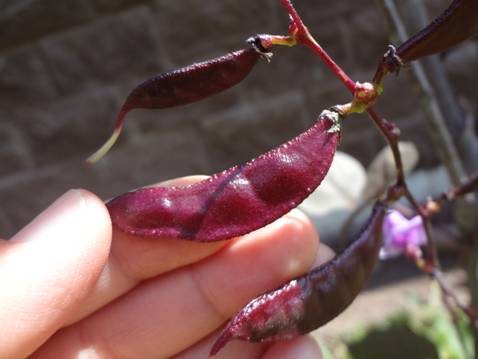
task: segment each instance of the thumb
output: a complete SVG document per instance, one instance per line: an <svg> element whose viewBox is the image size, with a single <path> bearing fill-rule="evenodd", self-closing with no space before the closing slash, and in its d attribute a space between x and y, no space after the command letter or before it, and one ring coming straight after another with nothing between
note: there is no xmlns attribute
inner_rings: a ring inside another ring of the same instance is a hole
<svg viewBox="0 0 478 359"><path fill-rule="evenodd" d="M70 190L56 201L9 241L0 241L0 323L0 358L11 357L23 357L31 353L62 326L70 311L75 310L94 285L108 256L111 239L111 222L107 211L102 201L92 194L83 190Z"/></svg>

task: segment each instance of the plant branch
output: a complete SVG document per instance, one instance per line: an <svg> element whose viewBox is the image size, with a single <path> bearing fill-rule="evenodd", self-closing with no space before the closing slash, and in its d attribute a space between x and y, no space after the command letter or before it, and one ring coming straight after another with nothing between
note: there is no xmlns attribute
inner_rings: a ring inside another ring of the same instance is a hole
<svg viewBox="0 0 478 359"><path fill-rule="evenodd" d="M368 111L369 115L375 124L387 140L392 152L395 162L397 173L397 183L400 187L402 192L397 195L405 196L412 206L421 217L424 225L424 228L427 239L427 250L430 262L435 268L439 268L440 266L437 249L431 235L431 227L430 218L425 213L420 206L409 189L405 179L403 165L399 148L399 140L400 132L394 124L383 119L373 108L369 108Z"/></svg>
<svg viewBox="0 0 478 359"><path fill-rule="evenodd" d="M454 143L445 125L443 115L434 96L432 87L422 68L416 62L412 65L417 81L421 87L428 106L428 112L432 129L436 136L437 147L442 150L442 158L448 169L455 187L446 192L436 200L429 200L426 205L421 206L411 192L406 182L402 158L399 148L400 131L395 124L386 120L373 108L373 104L382 90L382 81L388 73L398 71L401 65L400 59L395 56L394 47L390 48L380 63L373 81L373 96L371 101L360 101L359 93L361 84L354 82L333 60L311 35L293 6L291 0L280 0L292 19L289 28L290 37L312 49L354 95L354 102L341 107L360 105L354 109L361 111L366 110L374 123L386 140L392 151L396 169L396 182L386 190L385 202L392 203L404 196L422 219L427 241L427 260L421 258L415 262L419 268L433 278L439 285L444 297L449 299L469 317L474 326L478 328L478 322L474 310L461 301L444 280L441 270L436 246L431 235L431 215L439 210L444 203L478 190L478 172L473 175L466 181L460 184L460 179L465 176L465 171ZM402 38L406 38L406 32L397 11L393 0L382 0ZM341 106L336 106L339 111Z"/></svg>
<svg viewBox="0 0 478 359"><path fill-rule="evenodd" d="M372 106L374 101L370 101L366 109L373 122L386 139L392 151L395 163L397 174L397 179L396 184L389 189L387 196L388 200L396 200L403 196L405 196L414 208L421 216L424 224L427 238L429 258L431 264L436 268L440 268L436 247L431 237L430 224L430 220L422 211L420 206L411 193L406 183L402 160L398 144L399 142L400 132L397 126L381 117ZM311 48L354 95L355 100L356 84L333 60L311 35L290 0L281 0L282 4L286 9L290 16L292 21L289 29L291 36L295 36L297 43L301 43ZM381 82L376 84L381 87Z"/></svg>
<svg viewBox="0 0 478 359"><path fill-rule="evenodd" d="M293 5L291 0L281 0L282 4L290 15L292 22L290 29L291 35L296 37L297 42L307 46L312 49L331 70L344 84L348 88L350 92L354 93L355 89L355 83L345 72L328 54L317 42L311 35Z"/></svg>
<svg viewBox="0 0 478 359"><path fill-rule="evenodd" d="M467 305L468 304L463 303L452 288L448 286L443 277L443 273L437 269L432 269L428 274L437 282L440 287L443 294L447 297L451 299L456 306L462 310L462 312L466 314L475 328L478 328L478 321L475 310Z"/></svg>
<svg viewBox="0 0 478 359"><path fill-rule="evenodd" d="M464 181L459 185L455 186L451 188L447 191L443 193L438 197L429 199L426 204L422 206L422 210L427 216L431 216L439 211L443 206L446 202L450 202L458 198L472 193L478 190L478 171L471 175Z"/></svg>

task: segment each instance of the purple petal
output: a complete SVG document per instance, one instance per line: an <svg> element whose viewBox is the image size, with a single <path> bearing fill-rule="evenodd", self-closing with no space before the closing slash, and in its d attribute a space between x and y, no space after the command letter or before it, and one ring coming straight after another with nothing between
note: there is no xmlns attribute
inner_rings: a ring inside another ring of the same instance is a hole
<svg viewBox="0 0 478 359"><path fill-rule="evenodd" d="M382 228L384 236L384 244L380 252L380 258L385 259L398 256L405 252L407 248L420 247L426 243L426 237L421 217L417 215L409 220L399 212L394 210L387 214Z"/></svg>

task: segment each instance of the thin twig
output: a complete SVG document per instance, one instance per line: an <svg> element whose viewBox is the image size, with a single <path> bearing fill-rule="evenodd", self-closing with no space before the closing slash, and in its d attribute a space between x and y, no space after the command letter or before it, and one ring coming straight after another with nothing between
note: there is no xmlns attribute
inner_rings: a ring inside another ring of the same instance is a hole
<svg viewBox="0 0 478 359"><path fill-rule="evenodd" d="M450 202L458 198L472 193L478 191L478 171L471 175L464 181L460 184L449 189L438 197L429 199L426 204L422 206L423 211L429 216L433 215L441 209L446 202Z"/></svg>
<svg viewBox="0 0 478 359"><path fill-rule="evenodd" d="M478 320L475 311L466 304L461 301L458 297L455 292L452 288L448 286L443 277L443 273L439 270L435 269L428 273L439 285L443 293L454 302L455 305L463 311L469 318L472 324L476 328L478 328Z"/></svg>
<svg viewBox="0 0 478 359"><path fill-rule="evenodd" d="M431 225L430 218L425 213L414 197L409 189L405 179L402 161L398 143L400 134L396 129L395 125L385 121L373 108L369 108L368 113L376 125L385 137L392 151L397 171L397 182L401 187L402 191L401 195L405 196L412 206L421 217L423 222L427 241L427 249L429 260L433 267L440 268L440 263L436 246L431 235Z"/></svg>
<svg viewBox="0 0 478 359"><path fill-rule="evenodd" d="M429 219L422 211L420 206L411 193L406 183L402 159L398 144L399 143L400 131L396 125L383 119L371 105L366 109L374 123L386 139L391 149L394 158L397 175L397 180L394 186L390 187L389 195L395 200L403 196L407 198L416 211L420 214L425 225L425 230L427 237L429 259L434 267L439 268L440 266L436 248L431 236ZM355 93L355 83L345 72L327 53L317 42L309 32L290 0L281 0L282 4L286 9L290 16L292 21L292 31L296 37L297 43L301 43L312 49L353 94Z"/></svg>
<svg viewBox="0 0 478 359"><path fill-rule="evenodd" d="M386 139L391 149L394 158L396 170L396 183L388 188L385 201L392 203L401 197L405 197L422 218L427 239L427 247L428 257L426 261L421 260L417 265L426 273L435 279L445 296L452 299L456 306L462 310L470 319L474 326L478 326L474 311L460 300L443 279L436 247L431 234L430 214L426 207L420 206L407 185L399 146L400 132L396 125L383 119L370 103L367 107L367 112L378 129ZM355 84L347 74L335 63L310 34L292 4L290 0L282 0L282 4L286 8L292 19L292 33L296 36L297 42L307 45L319 56L355 96ZM461 163L458 158L456 149L443 123L443 117L438 116L439 120L435 122L435 127L442 136L440 145L451 151L444 151L448 156L451 176L457 186L453 190L446 193L444 198L447 200L470 192L478 187L478 174L474 175L470 180L458 187L459 179L463 177L465 172ZM379 85L389 70L386 62L382 60L374 79L381 78L376 84ZM421 84L428 95L432 97L431 87L423 74L418 77ZM390 0L383 0L387 7L396 10L394 2ZM397 12L392 18L396 19L398 27L403 27ZM436 116L438 107L436 103L432 108Z"/></svg>
<svg viewBox="0 0 478 359"><path fill-rule="evenodd" d="M292 4L291 0L281 0L282 4L289 14L296 28L292 31L296 30L297 42L305 45L312 49L331 70L344 84L353 94L355 90L355 83L328 54L317 42L310 34L310 33Z"/></svg>

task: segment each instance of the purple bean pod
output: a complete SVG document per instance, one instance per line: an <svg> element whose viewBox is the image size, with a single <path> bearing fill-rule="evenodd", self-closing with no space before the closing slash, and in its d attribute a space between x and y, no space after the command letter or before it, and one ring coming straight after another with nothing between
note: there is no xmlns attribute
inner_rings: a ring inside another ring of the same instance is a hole
<svg viewBox="0 0 478 359"><path fill-rule="evenodd" d="M269 62L272 55L262 44L260 35L248 39L250 48L232 52L220 57L197 63L153 77L136 86L127 97L118 114L113 133L103 146L88 158L87 162L94 163L104 156L115 143L121 132L125 118L129 111L140 108L147 109L163 109L193 103L227 90L242 81L251 71L260 57L265 57Z"/></svg>
<svg viewBox="0 0 478 359"><path fill-rule="evenodd" d="M441 52L469 38L474 34L478 32L478 0L454 0L446 10L426 27L410 38L397 48L396 55L405 63L418 59L425 56Z"/></svg>
<svg viewBox="0 0 478 359"><path fill-rule="evenodd" d="M324 110L313 127L286 143L244 164L233 167L200 182L188 186L144 188L121 195L107 203L114 226L122 231L135 236L154 238L164 237L185 239L201 242L219 241L245 234L269 224L294 208L306 198L323 180L332 162L340 137L339 120L340 116L337 112Z"/></svg>
<svg viewBox="0 0 478 359"><path fill-rule="evenodd" d="M306 274L291 281L280 288L273 290L258 297L247 304L227 325L211 350L211 356L215 355L230 341L235 339L252 342L266 342L290 339L309 332L325 324L334 318L347 308L357 296L371 275L376 264L382 241L382 223L387 207L379 201L374 207L371 217L358 236L344 251L328 262Z"/></svg>

